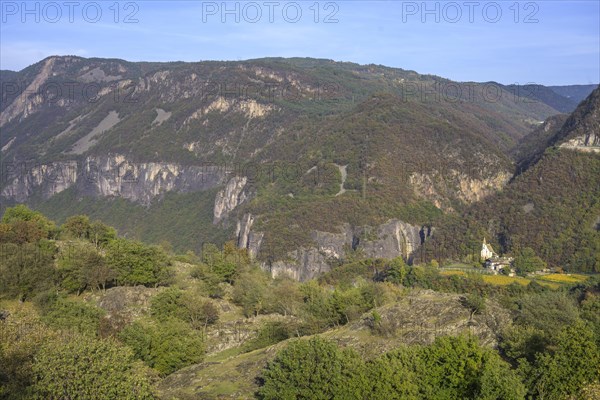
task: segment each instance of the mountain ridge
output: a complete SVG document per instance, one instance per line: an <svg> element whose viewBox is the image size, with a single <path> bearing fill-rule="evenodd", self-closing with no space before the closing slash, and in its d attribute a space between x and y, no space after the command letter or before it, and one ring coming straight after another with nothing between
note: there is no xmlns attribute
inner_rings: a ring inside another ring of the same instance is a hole
<svg viewBox="0 0 600 400"><path fill-rule="evenodd" d="M385 233L395 223L410 224L399 237L416 243L398 245L397 254L407 258L424 240L410 239L415 231L429 230L440 214L452 214L503 189L514 173L512 148L534 128L558 111L540 99L528 98L500 84L458 83L439 77L388 67L299 58L270 58L235 62L161 63L131 63L115 59L50 57L19 72L15 81L28 90L4 92L0 118L3 133L0 142L5 166L0 191L4 207L19 201L29 203L60 219L69 215L67 203L86 204L75 209L109 221L123 231L143 239L156 240L159 230L167 230L176 248L200 251L205 240L232 238L242 247L247 247L268 265L289 258L297 260L280 266L282 270L307 268L310 257L318 259L318 271L330 268L329 252L344 258L343 248L361 240L367 250L383 238L369 238L368 230ZM166 199L181 208L176 219L160 205ZM182 214L197 215L193 202L197 200L203 209L199 221L187 221ZM53 97L34 88L75 88ZM159 213L151 228L142 216L152 210ZM127 212L137 216L133 226L124 223ZM216 197L213 205L204 194ZM84 89L96 88L91 97Z"/></svg>

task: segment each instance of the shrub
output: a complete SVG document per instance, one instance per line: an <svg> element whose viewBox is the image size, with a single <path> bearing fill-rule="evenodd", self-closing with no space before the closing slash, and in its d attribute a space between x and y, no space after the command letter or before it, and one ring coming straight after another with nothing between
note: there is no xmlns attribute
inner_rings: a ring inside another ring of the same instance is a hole
<svg viewBox="0 0 600 400"><path fill-rule="evenodd" d="M185 366L200 362L204 354L204 345L201 335L184 322L175 318L171 318L159 323L152 321L138 321L125 328L119 335L123 342L132 348L136 357L142 360L149 366L153 368L162 375L167 375Z"/></svg>
<svg viewBox="0 0 600 400"><path fill-rule="evenodd" d="M38 353L33 368L35 378L33 388L35 394L34 398L39 399L113 398L126 399L153 399L150 381L144 367L135 361L131 350L120 345L114 340L97 339L83 336L48 342Z"/></svg>

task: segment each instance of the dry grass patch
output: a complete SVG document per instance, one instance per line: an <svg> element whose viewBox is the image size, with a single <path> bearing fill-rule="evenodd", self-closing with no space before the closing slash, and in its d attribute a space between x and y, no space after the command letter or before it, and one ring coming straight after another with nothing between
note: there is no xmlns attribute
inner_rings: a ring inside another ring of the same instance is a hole
<svg viewBox="0 0 600 400"><path fill-rule="evenodd" d="M496 285L506 286L511 284L515 282L520 284L524 286L528 285L532 281L528 279L521 277L511 277L503 275L482 275L484 282Z"/></svg>
<svg viewBox="0 0 600 400"><path fill-rule="evenodd" d="M552 282L563 283L577 283L582 282L588 279L588 276L576 274L560 274L556 273L554 274L550 274L539 277L538 279Z"/></svg>
<svg viewBox="0 0 600 400"><path fill-rule="evenodd" d="M439 273L442 275L448 276L457 275L462 276L466 276L466 274L464 271L456 270L446 270Z"/></svg>

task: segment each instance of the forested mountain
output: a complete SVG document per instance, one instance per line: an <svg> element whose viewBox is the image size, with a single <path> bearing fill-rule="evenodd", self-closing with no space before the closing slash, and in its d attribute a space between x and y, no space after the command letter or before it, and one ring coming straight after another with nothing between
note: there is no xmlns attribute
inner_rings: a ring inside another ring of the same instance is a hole
<svg viewBox="0 0 600 400"><path fill-rule="evenodd" d="M232 239L258 257L273 274L293 271L300 280L329 270L332 260L343 260L348 249L364 251L371 256L402 256L408 261L439 226L439 217L451 216L503 189L518 169L532 164L551 140L553 129L560 124L559 112L570 112L575 102L544 86L526 87L504 86L494 83L460 83L400 69L315 59L275 58L231 62L169 63L134 63L113 59L90 59L70 56L50 57L19 72L3 72L0 122L3 169L0 193L3 208L23 201L62 221L72 214L84 213L116 226L120 232L151 242L170 241L176 249L201 251L205 243Z"/></svg>
<svg viewBox="0 0 600 400"><path fill-rule="evenodd" d="M521 162L529 168L514 178L502 191L471 207L466 211L462 220L440 225L438 244L448 251L459 247L459 243L448 244L453 240L468 242L484 235L494 240L504 252L516 253L521 248L530 247L554 266L559 266L572 271L600 272L600 141L598 135L600 131L600 89L596 89L565 121L560 128L556 129L563 117L559 116L547 121L543 127L524 139L523 143L532 138L522 155Z"/></svg>
<svg viewBox="0 0 600 400"><path fill-rule="evenodd" d="M19 72L1 71L0 134L2 169L0 190L0 399L117 398L174 400L239 398L276 399L526 399L595 400L600 392L600 281L600 88L533 88L453 81L400 69L312 59L262 59L233 62L143 63L53 56ZM499 254L481 258L482 240ZM494 270L486 263L506 262Z"/></svg>

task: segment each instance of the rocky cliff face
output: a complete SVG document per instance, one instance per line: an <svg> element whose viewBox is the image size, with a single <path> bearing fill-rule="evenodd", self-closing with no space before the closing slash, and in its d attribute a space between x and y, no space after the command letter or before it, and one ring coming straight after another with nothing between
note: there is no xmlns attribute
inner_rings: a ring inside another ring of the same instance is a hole
<svg viewBox="0 0 600 400"><path fill-rule="evenodd" d="M43 93L37 93L39 89L47 80L51 74L56 58L48 58L43 65L40 72L26 88L18 96L0 115L0 128L17 117L25 118L35 112L44 102ZM30 96L33 92L35 95Z"/></svg>
<svg viewBox="0 0 600 400"><path fill-rule="evenodd" d="M254 215L247 213L237 222L235 237L236 235L238 248L243 249L247 249L251 257L256 257L260 249L264 235L264 233L260 232L250 231L254 222Z"/></svg>
<svg viewBox="0 0 600 400"><path fill-rule="evenodd" d="M600 134L590 132L583 135L576 137L565 142L560 145L561 148L565 148L575 150L587 152L595 152L600 153Z"/></svg>
<svg viewBox="0 0 600 400"><path fill-rule="evenodd" d="M600 87L591 93L589 97L583 102L576 109L567 120L559 132L554 139L554 144L559 144L559 147L588 152L600 152Z"/></svg>
<svg viewBox="0 0 600 400"><path fill-rule="evenodd" d="M65 161L39 165L27 165L27 163L13 164L5 164L2 168L2 183L8 183L0 193L0 197L18 202L26 202L36 191L45 199L46 199L69 188L77 182L79 169L76 161Z"/></svg>
<svg viewBox="0 0 600 400"><path fill-rule="evenodd" d="M432 234L432 227L421 227L408 224L396 219L392 219L376 227L352 227L347 224L341 227L339 233L313 231L312 236L315 246L307 248L301 248L289 253L286 260L271 260L262 264L263 269L269 271L273 277L285 275L300 281L306 281L329 271L331 262L336 262L345 258L348 251L361 251L366 257L390 259L400 257L410 263L416 251Z"/></svg>
<svg viewBox="0 0 600 400"><path fill-rule="evenodd" d="M502 189L510 181L511 175L508 171L502 171L483 178L476 178L455 170L451 170L444 174L437 171L429 174L413 173L409 179L416 196L430 201L437 207L446 211L453 211L454 208L451 201L452 195L463 203L469 204L480 201Z"/></svg>
<svg viewBox="0 0 600 400"><path fill-rule="evenodd" d="M228 217L229 213L241 204L248 198L248 194L244 190L247 183L247 177L240 177L236 176L236 177L231 178L224 189L218 192L215 199L213 224L216 224Z"/></svg>
<svg viewBox="0 0 600 400"><path fill-rule="evenodd" d="M19 202L24 202L36 193L40 193L43 198L48 198L73 186L77 187L81 194L102 197L121 197L148 206L154 198L169 191L188 192L205 190L225 184L229 171L213 166L183 166L172 163L135 163L120 155L113 155L103 157L88 157L81 162L73 161L66 161L28 167L24 164L5 169L3 180L8 182L0 194L3 198Z"/></svg>

